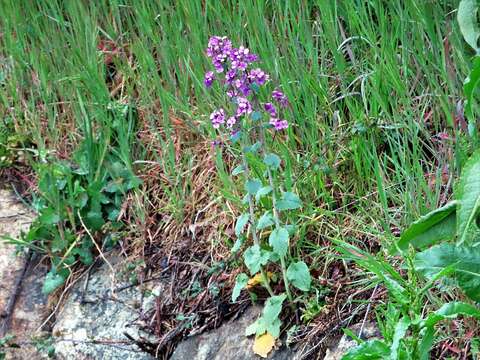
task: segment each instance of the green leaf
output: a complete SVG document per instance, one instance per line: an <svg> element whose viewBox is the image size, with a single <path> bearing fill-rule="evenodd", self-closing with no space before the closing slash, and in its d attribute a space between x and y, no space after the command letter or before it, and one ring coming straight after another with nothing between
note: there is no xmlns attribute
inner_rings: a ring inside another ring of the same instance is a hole
<svg viewBox="0 0 480 360"><path fill-rule="evenodd" d="M54 209L49 207L50 208L46 208L41 211L41 215L39 216L38 221L44 224L49 225L57 224L60 220L60 217L58 213Z"/></svg>
<svg viewBox="0 0 480 360"><path fill-rule="evenodd" d="M346 259L352 259L360 266L374 273L385 286L389 292L395 299L395 300L404 305L410 304L410 297L405 287L406 286L405 281L402 277L388 262L381 258L377 258L353 245L340 241L336 241L339 245L336 249L343 254Z"/></svg>
<svg viewBox="0 0 480 360"><path fill-rule="evenodd" d="M457 211L457 226L458 244L462 244L466 241L471 225L475 223L475 218L479 211L480 207L480 150L477 150L466 163L463 168L459 183L456 189L456 199L460 202Z"/></svg>
<svg viewBox="0 0 480 360"><path fill-rule="evenodd" d="M272 215L269 211L266 211L259 219L257 225L257 230L262 230L273 225L274 223L274 219Z"/></svg>
<svg viewBox="0 0 480 360"><path fill-rule="evenodd" d="M244 262L247 267L252 275L253 275L259 272L261 268L261 266L266 265L268 261L270 256L270 252L260 248L260 246L256 244L248 248L244 253Z"/></svg>
<svg viewBox="0 0 480 360"><path fill-rule="evenodd" d="M402 317L402 319L400 319L396 325L392 342L391 348L390 359L392 360L396 360L399 358L398 356L400 344L401 340L405 337L407 331L411 324L410 318L406 317Z"/></svg>
<svg viewBox="0 0 480 360"><path fill-rule="evenodd" d="M232 292L232 302L235 302L238 297L240 294L242 289L246 287L247 284L249 279L247 275L244 273L239 273L236 278L235 285Z"/></svg>
<svg viewBox="0 0 480 360"><path fill-rule="evenodd" d="M259 336L263 334L267 331L275 338L278 338L280 334L281 322L279 318L282 308L283 303L286 298L286 294L280 294L282 295L273 296L266 300L262 314L254 323L247 327L244 335L249 336L255 334Z"/></svg>
<svg viewBox="0 0 480 360"><path fill-rule="evenodd" d="M411 224L403 233L398 243L398 248L405 250L408 246L410 244L416 248L420 248L425 247L442 240L451 240L455 235L455 223L456 225L455 216L456 218L455 212L458 202L452 201L442 207L428 213Z"/></svg>
<svg viewBox="0 0 480 360"><path fill-rule="evenodd" d="M461 302L453 302L444 304L440 309L430 314L425 320L420 323L420 326L425 329L419 348L419 352L421 355L421 360L425 360L430 359L429 352L433 344L435 331L434 326L439 322L446 319L455 319L458 315L471 316L477 319L480 319L480 309L472 305Z"/></svg>
<svg viewBox="0 0 480 360"><path fill-rule="evenodd" d="M439 272L452 265L454 269L453 275L467 296L476 301L480 301L480 248L476 247L472 247L456 246L452 244L443 244L433 247L416 255L414 263L417 270L429 278L436 276Z"/></svg>
<svg viewBox="0 0 480 360"><path fill-rule="evenodd" d="M309 291L311 284L311 278L309 270L307 265L302 261L298 261L298 262L290 264L287 270L286 274L288 279L292 284L294 286L303 291Z"/></svg>
<svg viewBox="0 0 480 360"><path fill-rule="evenodd" d="M294 193L290 192L285 192L282 194L282 198L278 201L276 206L278 210L291 210L295 209L300 208L302 207L302 203L298 195Z"/></svg>
<svg viewBox="0 0 480 360"><path fill-rule="evenodd" d="M245 238L246 237L242 236L237 238L231 250L232 254L234 254L239 251L244 242Z"/></svg>
<svg viewBox="0 0 480 360"><path fill-rule="evenodd" d="M475 56L472 62L472 68L467 78L465 79L463 88L466 98L465 108L465 112L471 122L475 120L473 113L473 107L475 91L477 88L480 81L480 56Z"/></svg>
<svg viewBox="0 0 480 360"><path fill-rule="evenodd" d="M244 231L244 229L249 220L249 214L247 213L243 213L245 214L240 215L237 220L236 222L235 229L235 233L238 238Z"/></svg>
<svg viewBox="0 0 480 360"><path fill-rule="evenodd" d="M390 355L390 348L383 342L379 340L373 339L375 340L370 340L363 343L351 350L346 353L342 358L342 360L363 360L384 359Z"/></svg>
<svg viewBox="0 0 480 360"><path fill-rule="evenodd" d="M289 242L289 235L287 229L280 227L281 228L277 228L272 231L269 237L269 243L272 247L275 253L282 257L286 255L288 250Z"/></svg>
<svg viewBox="0 0 480 360"><path fill-rule="evenodd" d="M271 153L266 155L265 156L263 162L268 166L273 169L278 169L280 165L281 161L280 157L277 155L273 153Z"/></svg>
<svg viewBox="0 0 480 360"><path fill-rule="evenodd" d="M45 280L42 287L42 292L47 295L49 294L62 285L63 285L66 280L66 278L59 274L53 269L48 273L47 274Z"/></svg>
<svg viewBox="0 0 480 360"><path fill-rule="evenodd" d="M260 188L257 192L255 196L257 202L258 201L259 201L261 197L268 195L272 190L272 187L270 186L267 186Z"/></svg>
<svg viewBox="0 0 480 360"><path fill-rule="evenodd" d="M239 165L233 169L231 174L233 175L231 176L235 176L240 174L244 172L245 171L245 167L243 165Z"/></svg>
<svg viewBox="0 0 480 360"><path fill-rule="evenodd" d="M253 180L247 180L245 184L245 189L249 195L255 195L257 192L262 186L262 184L260 180L256 179L251 179Z"/></svg>
<svg viewBox="0 0 480 360"><path fill-rule="evenodd" d="M478 8L476 0L462 0L460 2L457 14L457 19L459 24L460 30L466 42L478 53L479 50L478 45L478 40L480 33L477 22L477 14Z"/></svg>
<svg viewBox="0 0 480 360"><path fill-rule="evenodd" d="M281 312L283 303L286 298L285 293L280 295L272 296L266 300L263 311L262 312L262 316L266 323L269 324L275 322L278 318Z"/></svg>
<svg viewBox="0 0 480 360"><path fill-rule="evenodd" d="M86 216L85 222L86 224L91 230L96 231L100 229L105 223L101 212L93 211L89 211Z"/></svg>

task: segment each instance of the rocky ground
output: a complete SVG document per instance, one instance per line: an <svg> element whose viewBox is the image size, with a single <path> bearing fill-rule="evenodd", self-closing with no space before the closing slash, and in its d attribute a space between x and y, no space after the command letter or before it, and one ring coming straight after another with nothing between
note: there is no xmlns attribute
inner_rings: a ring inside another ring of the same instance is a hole
<svg viewBox="0 0 480 360"><path fill-rule="evenodd" d="M127 276L124 263L118 254L108 254L109 264L99 261L68 285L66 291L50 301L40 290L47 270L38 257L24 252L18 253L16 247L5 242L0 242L0 326L1 336L14 335L5 345L0 344L0 351L5 353L7 359L46 359L49 352L59 359L123 359L154 359L154 355L145 352L142 343L155 343L155 339L141 330L149 319L145 314L156 305L156 296L161 296L163 285L162 280L152 281L142 286L135 286L124 280ZM252 306L242 315L215 330L186 339L178 345L171 359L176 360L246 360L259 358L252 353L253 339L244 337L244 329L259 315L259 308ZM0 235L16 238L22 230L26 230L34 216L11 191L0 190ZM325 359L334 360L341 359L343 353L356 344L344 337L333 349L329 350ZM276 360L301 359L301 354L281 346L268 357ZM375 328L367 325L362 332L368 337L376 335ZM156 353L157 358L162 358L162 354ZM13 344L19 347L9 347Z"/></svg>

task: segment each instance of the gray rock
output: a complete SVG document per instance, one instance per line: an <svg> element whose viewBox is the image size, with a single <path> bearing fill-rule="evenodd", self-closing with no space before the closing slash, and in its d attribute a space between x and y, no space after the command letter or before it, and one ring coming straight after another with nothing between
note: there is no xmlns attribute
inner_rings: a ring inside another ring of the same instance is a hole
<svg viewBox="0 0 480 360"><path fill-rule="evenodd" d="M57 316L56 323L53 330L56 354L59 359L76 359L80 360L101 359L142 360L154 358L140 349L124 334L130 335L133 339L149 338L148 334L142 332L138 326L142 313L146 311L148 306L153 306L152 296L144 298L141 291L135 286L126 289L114 291L112 296L112 272L108 264L104 264L97 270L93 271L89 279L87 289L84 289L86 279L82 279L75 284L62 310ZM115 259L109 258L114 267L116 282L113 288L118 289L124 287L125 283L119 282L121 264L115 264Z"/></svg>
<svg viewBox="0 0 480 360"><path fill-rule="evenodd" d="M224 324L219 328L204 334L198 335L185 340L179 344L170 360L255 360L261 358L253 353L252 348L254 340L253 337L245 338L245 331L246 327L255 321L261 311L261 307L250 307L240 318L234 321ZM277 360L285 360L294 358L293 352L288 349L283 347L269 354L268 359Z"/></svg>
<svg viewBox="0 0 480 360"><path fill-rule="evenodd" d="M343 356L350 350L357 346L357 342L348 336L344 335L336 346L332 348L327 350L324 360L341 360ZM361 323L351 326L350 329L354 334L359 335L361 328L362 332L360 338L366 340L376 338L380 338L380 333L378 328L375 323L371 322L366 322L362 327Z"/></svg>
<svg viewBox="0 0 480 360"><path fill-rule="evenodd" d="M7 318L3 317L0 322L6 333L14 336L13 342L21 345L18 349L12 348L7 351L6 359L38 359L43 357L32 343L35 338L44 336L37 330L43 323L47 302L47 297L41 291L44 277L47 271L46 267L32 260L25 269L23 280L18 288L17 296L11 317L5 324ZM21 278L25 262L25 257L23 253L17 254L16 247L0 240L0 312L5 316L7 307L15 291L17 280ZM17 200L13 193L6 190L0 189L0 236L9 236L16 239L22 231L27 231L34 215L21 203Z"/></svg>

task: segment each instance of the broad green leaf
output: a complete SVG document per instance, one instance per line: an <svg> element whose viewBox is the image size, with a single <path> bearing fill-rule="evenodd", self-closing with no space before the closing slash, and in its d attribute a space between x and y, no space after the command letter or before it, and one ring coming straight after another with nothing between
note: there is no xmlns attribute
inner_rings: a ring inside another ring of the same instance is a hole
<svg viewBox="0 0 480 360"><path fill-rule="evenodd" d="M270 252L263 249L261 249L259 245L253 245L247 249L244 253L244 261L251 274L254 275L261 270L261 266L265 265L268 261L270 256Z"/></svg>
<svg viewBox="0 0 480 360"><path fill-rule="evenodd" d="M249 214L247 213L243 213L245 214L240 215L237 219L235 227L235 233L238 238L243 232L245 227L249 220Z"/></svg>
<svg viewBox="0 0 480 360"><path fill-rule="evenodd" d="M266 211L259 219L257 225L257 230L262 230L274 224L274 219L272 215L269 211Z"/></svg>
<svg viewBox="0 0 480 360"><path fill-rule="evenodd" d="M472 247L456 246L452 244L441 244L417 254L415 258L415 268L429 278L433 277L441 271L450 266L453 266L455 270L453 274L459 285L470 298L476 301L480 301L480 247Z"/></svg>
<svg viewBox="0 0 480 360"><path fill-rule="evenodd" d="M273 153L271 153L266 155L265 156L263 162L268 166L273 169L278 169L280 165L281 161L280 157L277 155Z"/></svg>
<svg viewBox="0 0 480 360"><path fill-rule="evenodd" d="M383 342L375 339L376 340L370 340L363 343L353 349L349 351L344 355L343 354L342 360L365 360L382 359L387 358L390 354L390 347Z"/></svg>
<svg viewBox="0 0 480 360"><path fill-rule="evenodd" d="M460 1L458 10L457 14L457 18L461 32L465 40L475 51L479 52L478 43L478 39L480 35L480 31L478 27L477 17L477 13L478 9L477 0L463 0Z"/></svg>
<svg viewBox="0 0 480 360"><path fill-rule="evenodd" d="M390 359L393 360L397 360L398 358L398 354L401 340L404 338L407 331L411 324L411 320L407 317L402 317L402 319L400 319L396 325L394 334L391 347Z"/></svg>
<svg viewBox="0 0 480 360"><path fill-rule="evenodd" d="M290 192L284 192L282 195L281 199L277 202L277 206L276 204L278 210L288 210L297 209L302 207L302 203L298 195L294 193Z"/></svg>
<svg viewBox="0 0 480 360"><path fill-rule="evenodd" d="M85 220L85 224L92 230L96 231L100 229L105 223L101 212L93 211L89 211L86 216Z"/></svg>
<svg viewBox="0 0 480 360"><path fill-rule="evenodd" d="M266 324L267 330L274 338L278 338L280 336L281 324L282 324L281 320L277 317L274 321L268 324Z"/></svg>
<svg viewBox="0 0 480 360"><path fill-rule="evenodd" d="M42 292L47 295L51 293L56 289L62 285L63 285L66 280L66 278L56 272L52 269L46 276L42 287Z"/></svg>
<svg viewBox="0 0 480 360"><path fill-rule="evenodd" d="M250 336L255 334L255 335L259 336L266 332L267 330L267 323L266 325L262 318L263 317L259 317L255 322L248 326L245 330L245 336Z"/></svg>
<svg viewBox="0 0 480 360"><path fill-rule="evenodd" d="M477 88L480 81L480 56L475 56L472 62L472 68L467 78L465 79L463 88L466 98L465 108L465 112L470 122L475 121L473 114L473 107L475 91Z"/></svg>
<svg viewBox="0 0 480 360"><path fill-rule="evenodd" d="M466 241L471 225L475 223L475 218L479 211L480 207L480 150L477 150L467 162L463 168L459 183L456 189L456 199L460 202L457 211L457 226L458 244L462 244Z"/></svg>
<svg viewBox="0 0 480 360"><path fill-rule="evenodd" d="M420 323L420 326L425 329L419 347L419 352L421 355L421 360L425 360L430 359L429 354L434 341L435 330L434 326L439 322L446 319L455 319L458 315L471 316L477 319L480 319L480 309L472 305L460 302L445 303L441 308L428 316L424 321Z"/></svg>
<svg viewBox="0 0 480 360"><path fill-rule="evenodd" d="M269 237L269 243L272 247L275 253L276 253L281 256L285 256L287 254L289 243L289 236L288 232L285 228L279 227L281 228L277 228L272 231Z"/></svg>
<svg viewBox="0 0 480 360"><path fill-rule="evenodd" d="M457 205L457 201L452 201L444 206L433 211L421 217L410 225L404 232L398 242L398 247L402 250L407 249L409 244L418 249L443 240L451 240L455 234L455 212Z"/></svg>
<svg viewBox="0 0 480 360"><path fill-rule="evenodd" d="M286 274L288 279L294 286L303 291L309 291L311 284L311 278L309 270L307 265L303 261L299 261L295 263L291 263L288 268Z"/></svg>
<svg viewBox="0 0 480 360"><path fill-rule="evenodd" d="M247 182L245 184L245 189L247 192L247 193L251 195L255 195L257 192L262 186L262 184L260 180L256 179L251 179L253 180L247 180Z"/></svg>
<svg viewBox="0 0 480 360"><path fill-rule="evenodd" d="M232 292L232 302L235 302L238 297L240 294L242 289L246 287L247 284L249 279L247 275L244 273L239 273L236 278L235 285Z"/></svg>
<svg viewBox="0 0 480 360"><path fill-rule="evenodd" d="M272 296L266 300L262 313L262 317L267 325L276 322L281 312L283 303L286 298L285 293L280 295Z"/></svg>
<svg viewBox="0 0 480 360"><path fill-rule="evenodd" d="M41 214L38 219L39 222L47 225L51 225L56 224L60 221L60 217L56 211L52 208L46 208L41 211Z"/></svg>
<svg viewBox="0 0 480 360"><path fill-rule="evenodd" d="M244 166L243 165L239 165L233 169L231 174L233 175L231 176L235 176L240 174L244 172L245 170Z"/></svg>
<svg viewBox="0 0 480 360"><path fill-rule="evenodd" d="M261 187L257 192L255 196L256 200L259 201L261 197L268 195L271 191L272 193L272 187L270 186L264 186L266 187Z"/></svg>

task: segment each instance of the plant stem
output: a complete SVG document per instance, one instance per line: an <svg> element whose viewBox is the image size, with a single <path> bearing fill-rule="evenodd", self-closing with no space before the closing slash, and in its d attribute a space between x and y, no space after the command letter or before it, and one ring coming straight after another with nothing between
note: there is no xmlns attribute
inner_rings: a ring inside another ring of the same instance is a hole
<svg viewBox="0 0 480 360"><path fill-rule="evenodd" d="M260 242L257 234L255 217L254 206L253 200L251 194L247 194L249 206L250 225L252 230L252 235L254 244L260 246ZM272 290L269 284L269 279L262 266L260 268L261 273L262 281L270 296L274 296L274 292ZM242 148L242 158L246 180L248 180L250 174L245 152L244 152Z"/></svg>
<svg viewBox="0 0 480 360"><path fill-rule="evenodd" d="M267 173L269 184L272 190L272 205L273 215L275 223L275 229L281 229L280 221L280 217L277 208L277 200L276 195L273 178L273 175L269 166L267 166ZM285 256L280 256L280 260L283 280L288 298L291 303L293 301L293 297L290 291L290 287L286 272ZM265 136L263 127L262 126L259 132L260 134L260 140L262 143L261 151L263 156L265 157L266 153L265 149L266 145Z"/></svg>

